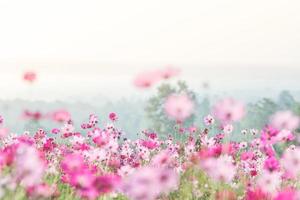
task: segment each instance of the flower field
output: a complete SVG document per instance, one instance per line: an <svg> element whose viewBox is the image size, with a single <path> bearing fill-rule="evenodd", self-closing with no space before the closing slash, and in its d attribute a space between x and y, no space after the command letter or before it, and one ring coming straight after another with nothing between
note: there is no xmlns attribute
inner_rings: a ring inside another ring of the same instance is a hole
<svg viewBox="0 0 300 200"><path fill-rule="evenodd" d="M163 115L174 124L173 130L165 134L156 131L149 128L141 131L136 139L127 138L124 132L117 122L125 119L119 118L118 113L112 112L105 116L97 116L93 113L86 117L86 121L82 122L79 129L75 129L75 125L67 111L60 110L46 116L60 125L49 130L38 129L33 132L25 132L18 134L9 133L5 128L1 129L0 166L1 170L0 183L0 197L5 200L36 199L59 199L63 200L84 199L92 200L99 199L106 200L110 199L155 200L196 199L239 200L300 200L300 155L299 138L297 134L300 118L290 110L278 111L269 116L267 124L261 129L247 127L238 133L234 132L236 124L243 118L247 117L247 106L235 98L223 98L217 101L199 124L191 124L187 125L186 121L198 110L197 105L188 92L176 91L164 98L161 104ZM178 74L178 70L171 68L141 74L134 80L134 85L144 89ZM41 113L26 110L23 114L24 118L37 121L42 117ZM37 76L31 72L24 75L24 80L33 83ZM238 141L234 139L234 134L241 134L243 139ZM1 117L1 126L5 127L5 118Z"/></svg>

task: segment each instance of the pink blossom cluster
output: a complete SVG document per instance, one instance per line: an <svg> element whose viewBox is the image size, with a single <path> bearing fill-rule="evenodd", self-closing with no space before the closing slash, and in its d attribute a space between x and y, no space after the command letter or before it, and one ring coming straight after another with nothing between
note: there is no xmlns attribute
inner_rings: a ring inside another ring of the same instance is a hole
<svg viewBox="0 0 300 200"><path fill-rule="evenodd" d="M69 187L78 198L93 200L103 196L115 197L121 195L134 200L148 200L163 199L175 192L180 190L181 185L187 181L193 183L193 194L200 198L203 194L202 189L212 187L208 184L225 184L227 189L214 192L214 199L237 199L256 200L263 199L272 200L299 199L300 195L298 184L300 180L300 149L297 145L295 115L280 112L272 116L270 122L261 130L245 129L240 133L234 132L234 122L240 120L245 114L243 105L231 99L218 102L213 109L213 114L209 114L203 119L203 123L186 127L181 124L185 136L180 139L173 133L164 137L158 133L152 131L144 130L140 138L130 140L120 128L114 123L118 118L117 113L110 113L108 117L109 121L106 125L100 125L98 118L94 113L90 115L87 122L82 123L80 130L76 131L69 114L64 112L55 114L54 121L62 123L60 128L54 128L49 132L40 128L33 134L26 132L18 135L14 134L6 134L1 138L0 159L0 195L5 195L5 192L14 191L18 188L24 188L28 197L32 199L55 198L61 195L60 186ZM195 110L193 101L185 95L171 95L165 102L165 112L169 117L178 121L183 121ZM200 172L204 174L206 182L200 189L196 174ZM237 141L230 139L230 134L237 134L246 135L248 139ZM51 183L44 180L50 177L57 177L57 182ZM216 123L219 130L215 133L212 128ZM282 147L282 152L275 149ZM237 190L244 190L239 195ZM291 120L292 125L288 124Z"/></svg>

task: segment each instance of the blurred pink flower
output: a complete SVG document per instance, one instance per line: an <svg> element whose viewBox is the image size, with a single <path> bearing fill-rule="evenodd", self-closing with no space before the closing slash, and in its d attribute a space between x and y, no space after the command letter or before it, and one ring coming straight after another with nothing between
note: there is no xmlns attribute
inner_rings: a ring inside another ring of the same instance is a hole
<svg viewBox="0 0 300 200"><path fill-rule="evenodd" d="M300 174L300 147L296 147L295 149L289 149L291 148L286 149L281 159L281 164L285 171L286 170L291 176L296 177Z"/></svg>
<svg viewBox="0 0 300 200"><path fill-rule="evenodd" d="M291 131L289 130L284 129L280 131L279 132L275 137L276 141L280 142L284 142L291 141L295 139L295 137Z"/></svg>
<svg viewBox="0 0 300 200"><path fill-rule="evenodd" d="M60 122L60 123L62 122L66 122L70 120L71 118L71 116L69 112L65 110L56 110L58 111L54 111L52 114L52 117L53 121Z"/></svg>
<svg viewBox="0 0 300 200"><path fill-rule="evenodd" d="M160 74L163 79L168 79L174 76L178 76L176 75L180 74L181 70L177 68L175 68L171 66L168 66L164 68L165 69L160 70Z"/></svg>
<svg viewBox="0 0 300 200"><path fill-rule="evenodd" d="M9 133L9 129L7 128L0 128L0 139L1 139L5 138L8 134Z"/></svg>
<svg viewBox="0 0 300 200"><path fill-rule="evenodd" d="M34 111L25 110L23 113L23 118L31 120L38 121L42 119L44 117L41 112L37 111L33 112Z"/></svg>
<svg viewBox="0 0 300 200"><path fill-rule="evenodd" d="M152 150L153 149L157 148L158 147L158 143L156 141L152 140L141 140L140 143L141 145L147 148Z"/></svg>
<svg viewBox="0 0 300 200"><path fill-rule="evenodd" d="M86 167L83 156L79 154L75 154L75 153L73 154L69 154L64 156L63 160L61 162L61 169L66 173L70 173L80 171Z"/></svg>
<svg viewBox="0 0 300 200"><path fill-rule="evenodd" d="M275 114L270 117L270 121L271 125L280 130L285 129L292 131L293 131L299 127L300 123L300 118L290 111L286 110L288 111L279 111L275 113Z"/></svg>
<svg viewBox="0 0 300 200"><path fill-rule="evenodd" d="M226 155L222 155L221 157L215 158L213 157L202 160L202 161L200 164L201 168L213 179L216 181L223 181L227 183L230 183L233 179L237 169L235 165L233 164L233 160L231 156Z"/></svg>
<svg viewBox="0 0 300 200"><path fill-rule="evenodd" d="M165 150L166 151L162 151L153 157L151 161L151 165L158 167L165 167L170 165L173 161L172 156L171 158L171 153Z"/></svg>
<svg viewBox="0 0 300 200"><path fill-rule="evenodd" d="M281 173L276 171L271 172L267 170L263 170L257 180L257 186L261 188L263 191L263 192L271 194L275 192L279 189L280 186L282 181L281 177Z"/></svg>
<svg viewBox="0 0 300 200"><path fill-rule="evenodd" d="M171 118L176 120L180 122L182 122L186 119L191 116L194 111L194 103L187 95L183 94L173 94L166 98L164 107L166 114Z"/></svg>
<svg viewBox="0 0 300 200"><path fill-rule="evenodd" d="M87 189L93 186L94 182L96 178L94 174L92 171L86 168L79 168L78 170L70 172L66 172L71 176L69 176L70 180L70 185L71 185L78 188L83 189Z"/></svg>
<svg viewBox="0 0 300 200"><path fill-rule="evenodd" d="M121 178L119 176L112 174L108 174L106 175L98 176L95 181L94 184L94 185L97 189L97 190L100 194L101 195L107 193L109 193L113 191L117 188L118 188L121 183Z"/></svg>
<svg viewBox="0 0 300 200"><path fill-rule="evenodd" d="M179 182L178 179L178 174L172 169L160 167L143 167L131 174L128 178L124 180L121 186L122 190L130 199L135 200L145 199L146 200L152 200L157 198L160 194L164 193L168 193L173 190L177 188Z"/></svg>
<svg viewBox="0 0 300 200"><path fill-rule="evenodd" d="M146 71L142 73L138 74L134 80L134 85L139 88L148 88L150 87L154 84L161 80L161 74L159 70L154 70L152 71Z"/></svg>
<svg viewBox="0 0 300 200"><path fill-rule="evenodd" d="M23 186L28 187L33 186L42 182L42 180L45 170L45 163L43 159L42 161L41 155L36 148L33 147L26 144L22 144L18 147L16 155L15 172L15 176L18 182L19 181Z"/></svg>
<svg viewBox="0 0 300 200"><path fill-rule="evenodd" d="M57 128L53 128L51 131L51 133L56 134L57 134L61 131Z"/></svg>
<svg viewBox="0 0 300 200"><path fill-rule="evenodd" d="M189 127L188 130L190 134L196 133L198 129L196 126L193 125Z"/></svg>
<svg viewBox="0 0 300 200"><path fill-rule="evenodd" d="M23 74L23 78L24 80L29 82L32 83L36 80L37 76L35 72L31 71L28 71Z"/></svg>
<svg viewBox="0 0 300 200"><path fill-rule="evenodd" d="M228 123L238 121L242 119L244 117L245 113L245 107L243 103L239 101L235 100L231 98L228 98L221 100L216 103L213 108L213 115L223 123Z"/></svg>

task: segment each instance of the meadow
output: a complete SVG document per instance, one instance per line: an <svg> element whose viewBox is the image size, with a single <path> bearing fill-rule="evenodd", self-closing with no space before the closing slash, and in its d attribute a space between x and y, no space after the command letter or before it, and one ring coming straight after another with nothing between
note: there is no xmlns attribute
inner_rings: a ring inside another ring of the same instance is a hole
<svg viewBox="0 0 300 200"><path fill-rule="evenodd" d="M298 129L300 124L299 115L295 112L299 107L290 107L272 112L260 112L262 116L258 116L259 112L254 112L254 108L233 97L223 97L214 102L207 111L202 112L200 119L196 120L199 105L194 94L182 81L174 88L168 85L163 85L156 96L150 99L146 107L147 116L152 122L150 127L146 127L138 133L136 138L128 137L118 122L128 120L119 116L116 110L100 117L93 113L85 117L85 121L75 125L68 110L58 110L44 116L42 113L25 110L23 114L24 119L36 124L43 118L53 121L53 127L41 128L31 131L25 130L17 134L8 131L5 118L1 116L0 181L0 197L5 200L38 199L54 199L69 200L73 199L104 200L130 200L194 200L199 199L207 200L300 200L300 153ZM180 71L171 67L139 74L134 81L134 85L143 90L178 75ZM252 113L258 118L264 118L263 124L259 123L258 127L249 127L249 123L240 123ZM24 74L24 80L32 85L37 75L32 72Z"/></svg>

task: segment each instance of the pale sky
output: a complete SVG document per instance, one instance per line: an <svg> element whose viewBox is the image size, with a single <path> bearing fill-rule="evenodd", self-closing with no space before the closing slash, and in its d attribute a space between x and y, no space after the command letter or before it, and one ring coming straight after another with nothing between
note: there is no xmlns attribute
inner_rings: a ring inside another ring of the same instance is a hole
<svg viewBox="0 0 300 200"><path fill-rule="evenodd" d="M220 1L198 0L193 1L159 0L146 1L142 0L111 0L107 1L99 0L53 0L49 1L35 0L0 0L0 77L2 81L0 87L2 98L13 98L18 97L40 99L57 99L80 93L92 89L101 90L104 95L108 84L112 88L110 93L126 95L126 90L135 93L130 84L133 76L139 71L149 68L157 68L170 64L182 68L184 72L183 78L188 79L196 87L200 85L202 81L210 80L219 88L227 84L229 88L234 88L239 82L243 86L253 79L256 87L267 79L267 87L271 87L275 83L289 87L300 85L297 76L300 72L300 0L253 0L249 1L233 0ZM28 69L32 69L38 72L40 77L34 93L29 93L26 85L22 84L20 78L23 72ZM64 93L58 92L57 88L64 88Z"/></svg>

